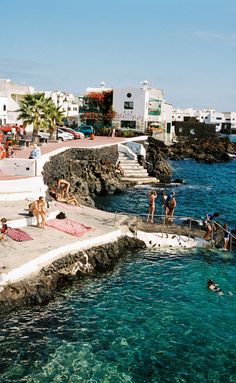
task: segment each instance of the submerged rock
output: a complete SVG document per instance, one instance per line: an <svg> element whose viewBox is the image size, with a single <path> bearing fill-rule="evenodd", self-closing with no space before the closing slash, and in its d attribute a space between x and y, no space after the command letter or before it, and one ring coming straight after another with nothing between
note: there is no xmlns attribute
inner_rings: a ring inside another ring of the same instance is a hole
<svg viewBox="0 0 236 383"><path fill-rule="evenodd" d="M120 238L115 242L91 248L85 251L79 251L74 254L68 254L55 261L50 265L42 269L37 275L22 281L8 284L0 293L0 313L4 314L22 307L43 304L47 304L61 288L76 281L81 280L86 275L91 275L98 272L104 272L112 268L117 262L121 258L138 250L146 247L143 241L125 236Z"/></svg>

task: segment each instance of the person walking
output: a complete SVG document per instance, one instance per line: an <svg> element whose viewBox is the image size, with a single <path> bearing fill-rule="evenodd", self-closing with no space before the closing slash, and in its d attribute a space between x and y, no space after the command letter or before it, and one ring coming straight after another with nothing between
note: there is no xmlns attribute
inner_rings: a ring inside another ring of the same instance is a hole
<svg viewBox="0 0 236 383"><path fill-rule="evenodd" d="M149 222L149 220L152 224L153 222L153 218L155 210L155 200L157 196L157 195L156 191L151 191L148 193L149 203L148 214L147 218L147 222Z"/></svg>

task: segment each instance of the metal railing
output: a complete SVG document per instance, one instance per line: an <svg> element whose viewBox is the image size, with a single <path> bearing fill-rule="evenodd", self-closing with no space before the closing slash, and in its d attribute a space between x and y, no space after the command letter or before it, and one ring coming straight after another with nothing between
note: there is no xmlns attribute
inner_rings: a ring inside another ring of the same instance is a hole
<svg viewBox="0 0 236 383"><path fill-rule="evenodd" d="M153 223L159 225L163 237L167 232L166 228L171 228L175 221L175 225L182 229L183 231L182 235L186 235L189 241L194 234L194 230L203 230L202 220L198 218L187 216L173 216L171 222L167 222L168 217L163 214L158 215L153 215ZM117 211L114 213L113 226L115 226L118 216L122 215L135 218L136 216L136 221L132 223L133 232L137 237L137 232L141 224L142 223L146 222L147 214L140 214L120 212ZM232 252L232 245L234 239L236 244L236 236L228 230L224 229L222 225L217 222L213 221L216 226L222 230L222 234L225 232L229 234L229 251ZM215 245L214 236L216 232L213 224L211 235L211 243L212 247ZM197 224L199 226L193 229L193 223ZM219 240L223 240L223 235Z"/></svg>
<svg viewBox="0 0 236 383"><path fill-rule="evenodd" d="M211 232L212 236L212 242L215 240L213 239L214 233L214 225L215 225L221 229L223 233L227 233L229 236L229 250L231 253L232 249L232 245L233 239L234 239L236 243L236 236L229 231L230 230L225 229L222 225L215 221L213 221L212 234Z"/></svg>

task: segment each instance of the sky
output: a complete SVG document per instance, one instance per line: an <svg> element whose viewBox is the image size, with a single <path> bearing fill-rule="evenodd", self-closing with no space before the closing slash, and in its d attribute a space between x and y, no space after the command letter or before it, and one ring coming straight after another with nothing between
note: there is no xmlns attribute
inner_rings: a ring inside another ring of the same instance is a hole
<svg viewBox="0 0 236 383"><path fill-rule="evenodd" d="M163 89L167 101L177 108L192 107L196 109L213 108L219 111L236 111L236 0L0 0L1 29L0 38L0 78L8 78L18 84L31 85L37 90L58 90L80 94L88 87L98 87L103 80L107 87L140 87L142 81L147 80L151 87Z"/></svg>

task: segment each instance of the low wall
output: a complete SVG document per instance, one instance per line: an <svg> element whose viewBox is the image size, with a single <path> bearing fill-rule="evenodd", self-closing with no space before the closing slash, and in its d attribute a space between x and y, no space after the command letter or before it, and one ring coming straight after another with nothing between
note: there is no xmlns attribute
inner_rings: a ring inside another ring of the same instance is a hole
<svg viewBox="0 0 236 383"><path fill-rule="evenodd" d="M36 175L36 160L31 159L11 158L7 158L5 159L0 161L0 172L4 173L10 176L32 177Z"/></svg>
<svg viewBox="0 0 236 383"><path fill-rule="evenodd" d="M36 199L39 195L45 196L46 187L43 182L42 176L38 177L33 177L8 180L0 180L0 201L11 201L24 200L27 198L32 199Z"/></svg>

